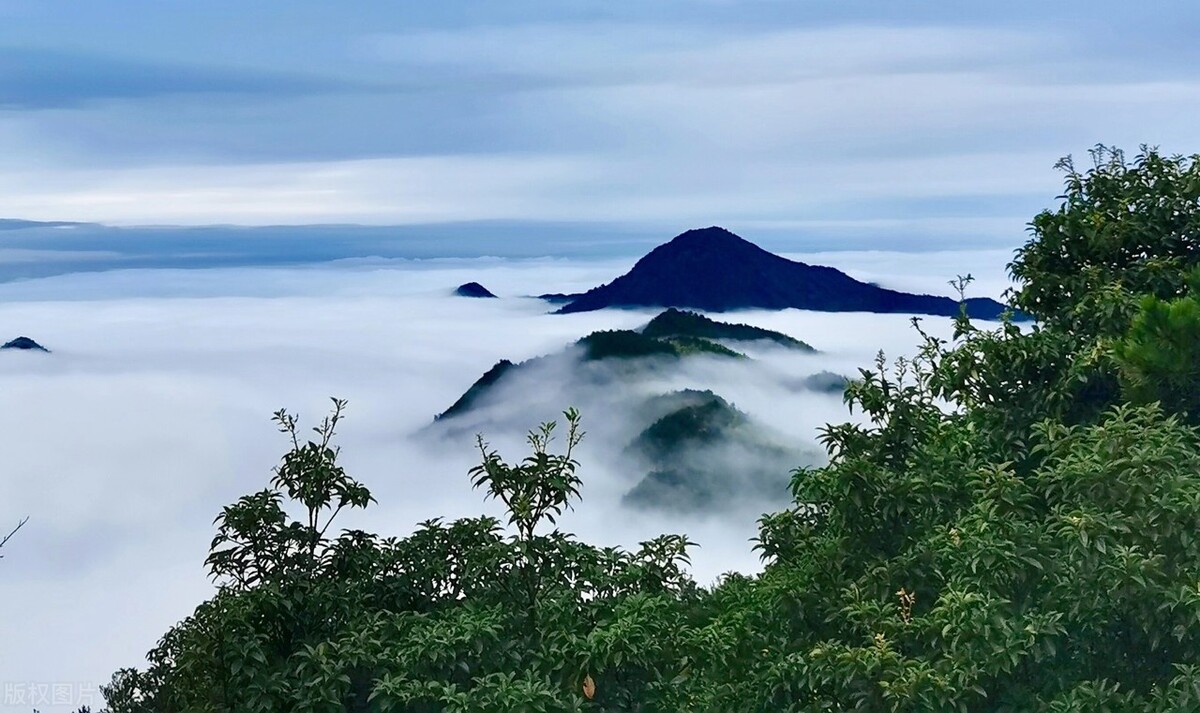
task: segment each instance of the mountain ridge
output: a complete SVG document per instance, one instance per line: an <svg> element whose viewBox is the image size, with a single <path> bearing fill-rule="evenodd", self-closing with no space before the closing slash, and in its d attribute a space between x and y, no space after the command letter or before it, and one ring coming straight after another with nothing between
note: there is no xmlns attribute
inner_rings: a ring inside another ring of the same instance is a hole
<svg viewBox="0 0 1200 713"><path fill-rule="evenodd" d="M626 273L605 284L582 293L555 311L561 315L612 307L676 307L718 312L740 309L800 309L837 312L852 311L957 316L961 304L950 297L907 293L861 282L834 268L793 261L772 253L723 228L712 226L687 231L647 253ZM996 319L1009 308L991 298L969 298L963 302L971 318Z"/></svg>
<svg viewBox="0 0 1200 713"><path fill-rule="evenodd" d="M578 339L567 349L577 349L577 356L582 362L636 360L649 357L673 360L699 355L737 359L748 359L746 355L727 346L723 342L767 341L786 348L808 353L817 353L811 345L783 333L748 325L719 322L692 312L667 309L638 330L596 330ZM434 417L434 421L442 421L470 411L503 379L527 368L532 364L562 356L563 352L539 356L517 363L502 358L476 380L449 408Z"/></svg>

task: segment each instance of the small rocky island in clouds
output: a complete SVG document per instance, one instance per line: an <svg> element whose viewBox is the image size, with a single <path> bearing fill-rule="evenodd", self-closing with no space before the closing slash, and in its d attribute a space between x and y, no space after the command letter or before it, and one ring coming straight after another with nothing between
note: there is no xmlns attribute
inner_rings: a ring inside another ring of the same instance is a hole
<svg viewBox="0 0 1200 713"><path fill-rule="evenodd" d="M478 282L469 282L459 286L455 290L455 295L462 297L477 298L496 298L496 295Z"/></svg>
<svg viewBox="0 0 1200 713"><path fill-rule="evenodd" d="M50 350L28 337L20 336L1 345L0 349L13 350L32 351L48 353Z"/></svg>
<svg viewBox="0 0 1200 713"><path fill-rule="evenodd" d="M951 297L906 293L859 281L836 269L793 261L769 252L723 228L713 227L684 232L641 258L629 272L604 285L576 295L550 294L541 296L552 303L564 303L556 312L566 314L612 307L682 307L714 312L742 309L797 309L838 312L898 313L957 316L961 303ZM996 320L1007 308L991 298L969 298L964 303L972 319Z"/></svg>

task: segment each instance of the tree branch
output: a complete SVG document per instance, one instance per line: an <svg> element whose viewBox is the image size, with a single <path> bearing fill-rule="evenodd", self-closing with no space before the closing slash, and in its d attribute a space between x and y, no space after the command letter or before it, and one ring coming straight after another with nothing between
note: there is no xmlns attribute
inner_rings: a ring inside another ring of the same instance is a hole
<svg viewBox="0 0 1200 713"><path fill-rule="evenodd" d="M11 538L19 530L27 523L29 518L25 517L6 535L0 541L0 548L1 550L4 546ZM0 558L4 557L0 554Z"/></svg>

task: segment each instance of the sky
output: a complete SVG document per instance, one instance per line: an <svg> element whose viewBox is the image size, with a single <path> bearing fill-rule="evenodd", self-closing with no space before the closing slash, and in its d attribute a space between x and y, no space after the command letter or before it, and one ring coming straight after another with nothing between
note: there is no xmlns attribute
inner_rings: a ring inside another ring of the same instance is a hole
<svg viewBox="0 0 1200 713"><path fill-rule="evenodd" d="M0 0L0 217L119 225L401 225L384 256L416 256L402 247L421 227L436 226L420 248L496 255L584 251L599 238L616 247L660 241L691 227L719 224L778 248L831 249L877 245L906 250L1019 245L1031 215L1052 204L1062 182L1053 163L1101 142L1134 150L1143 142L1184 154L1198 150L1200 97L1200 7L1188 0L1133 4L1116 0L1005 3L722 0L401 3L362 1L351 6L306 0L190 3L168 0L76 1L68 7L36 0ZM125 242L161 244L163 236L138 233ZM519 230L487 230L494 224L532 228L528 241ZM111 232L100 235L92 252L108 251ZM289 250L327 240L309 235ZM470 234L445 236L449 225Z"/></svg>

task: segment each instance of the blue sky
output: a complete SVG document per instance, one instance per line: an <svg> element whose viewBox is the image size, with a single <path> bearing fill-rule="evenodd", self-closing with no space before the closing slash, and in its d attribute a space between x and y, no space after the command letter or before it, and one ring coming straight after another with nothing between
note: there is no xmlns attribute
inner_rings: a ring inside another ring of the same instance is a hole
<svg viewBox="0 0 1200 713"><path fill-rule="evenodd" d="M638 2L241 2L0 0L0 217L101 222L117 226L354 224L446 226L524 225L560 226L524 246L534 254L608 234L669 237L689 227L715 224L794 248L1003 246L1018 244L1033 212L1052 204L1061 182L1053 161L1101 142L1132 148L1147 142L1181 154L1200 151L1200 6L1193 2L949 2L717 0ZM473 251L521 253L508 238L463 238ZM29 251L46 238L6 230L4 246ZM139 242L161 241L161 233L133 232ZM103 251L111 231L84 247Z"/></svg>

